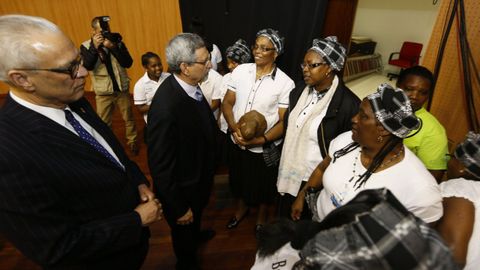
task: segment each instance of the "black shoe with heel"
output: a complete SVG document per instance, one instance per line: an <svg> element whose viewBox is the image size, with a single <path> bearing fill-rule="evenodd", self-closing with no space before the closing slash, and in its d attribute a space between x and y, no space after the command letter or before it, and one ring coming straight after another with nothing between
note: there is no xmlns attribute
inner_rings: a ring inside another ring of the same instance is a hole
<svg viewBox="0 0 480 270"><path fill-rule="evenodd" d="M261 224L256 224L254 230L255 236L258 240L260 234L263 229L263 226L265 225Z"/></svg>
<svg viewBox="0 0 480 270"><path fill-rule="evenodd" d="M247 209L243 215L238 219L237 220L236 216L232 217L226 225L227 229L232 229L238 226L239 223L248 215L249 211L249 209Z"/></svg>

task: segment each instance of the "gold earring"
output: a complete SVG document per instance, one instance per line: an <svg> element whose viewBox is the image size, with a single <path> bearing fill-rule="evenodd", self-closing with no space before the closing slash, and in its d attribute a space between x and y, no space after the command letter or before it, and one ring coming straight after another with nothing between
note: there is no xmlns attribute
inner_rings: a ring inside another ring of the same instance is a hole
<svg viewBox="0 0 480 270"><path fill-rule="evenodd" d="M377 142L380 143L384 142L383 141L383 138L380 134L377 138Z"/></svg>

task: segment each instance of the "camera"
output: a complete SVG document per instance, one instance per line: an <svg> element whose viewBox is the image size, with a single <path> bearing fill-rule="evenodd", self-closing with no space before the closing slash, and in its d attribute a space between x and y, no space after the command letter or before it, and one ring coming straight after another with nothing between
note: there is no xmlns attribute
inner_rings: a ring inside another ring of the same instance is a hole
<svg viewBox="0 0 480 270"><path fill-rule="evenodd" d="M114 43L118 43L122 41L122 37L119 33L111 32L110 33L110 28L109 24L110 18L109 16L99 16L98 19L101 30L101 35L102 33L103 37L109 40Z"/></svg>

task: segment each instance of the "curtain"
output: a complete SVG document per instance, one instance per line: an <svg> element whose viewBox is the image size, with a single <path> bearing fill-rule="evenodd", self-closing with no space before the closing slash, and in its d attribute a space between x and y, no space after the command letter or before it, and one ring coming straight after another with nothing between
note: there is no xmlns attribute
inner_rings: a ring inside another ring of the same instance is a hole
<svg viewBox="0 0 480 270"><path fill-rule="evenodd" d="M277 65L295 81L302 80L302 73L299 66L303 61L306 50L311 47L311 43L314 38L323 37L322 32L327 4L327 0L209 0L179 0L184 33L188 30L192 17L198 17L203 21L206 39L210 42L215 44L221 49L225 64L225 50L239 38L246 40L248 44L253 44L257 31L266 28L272 28L279 31L285 38L285 53L277 58Z"/></svg>

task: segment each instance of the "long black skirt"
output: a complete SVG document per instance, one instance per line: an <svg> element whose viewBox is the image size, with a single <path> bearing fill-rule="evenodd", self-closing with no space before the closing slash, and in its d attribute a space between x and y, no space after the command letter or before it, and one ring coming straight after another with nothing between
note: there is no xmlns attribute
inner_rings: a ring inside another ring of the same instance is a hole
<svg viewBox="0 0 480 270"><path fill-rule="evenodd" d="M230 186L233 196L238 199L242 199L248 206L255 206L259 204L270 204L274 202L278 195L276 188L277 177L278 173L278 165L269 167L266 166L262 153L254 153L248 150L244 150L234 144L230 138L228 138L229 152L229 158Z"/></svg>

